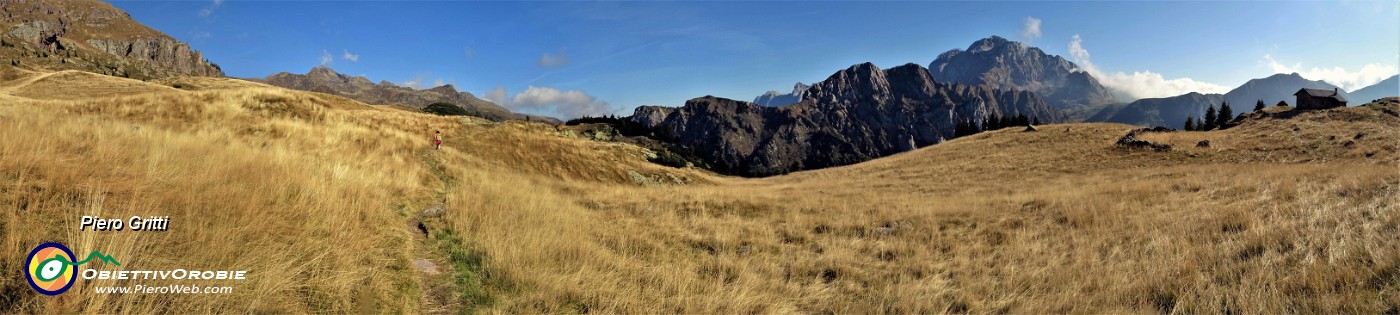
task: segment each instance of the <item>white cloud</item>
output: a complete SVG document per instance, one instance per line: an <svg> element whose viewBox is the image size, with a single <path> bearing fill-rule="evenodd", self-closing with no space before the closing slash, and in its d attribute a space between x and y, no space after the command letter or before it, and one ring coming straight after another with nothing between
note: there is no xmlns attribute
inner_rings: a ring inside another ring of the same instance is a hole
<svg viewBox="0 0 1400 315"><path fill-rule="evenodd" d="M356 54L353 54L347 50L344 50L343 54L342 55L342 59L345 60L353 62L357 62L358 61L360 56Z"/></svg>
<svg viewBox="0 0 1400 315"><path fill-rule="evenodd" d="M210 5L201 10L197 13L202 17L208 17L212 15L216 9L222 5L223 0L213 0Z"/></svg>
<svg viewBox="0 0 1400 315"><path fill-rule="evenodd" d="M498 87L484 94L484 98L514 111L525 111L543 113L566 119L590 115L596 116L601 115L613 114L617 109L608 103L579 90L564 91L549 87L538 87L532 85L522 92L509 97L504 87Z"/></svg>
<svg viewBox="0 0 1400 315"><path fill-rule="evenodd" d="M1231 89L1222 85L1185 78L1166 79L1161 74L1150 71L1135 71L1130 74L1119 72L1106 73L1097 68L1091 61L1089 52L1082 46L1082 38L1076 33L1069 44L1069 53L1074 62L1084 71L1100 81L1105 86L1124 94L1131 98L1156 98L1174 96L1191 92L1208 93L1224 93Z"/></svg>
<svg viewBox="0 0 1400 315"><path fill-rule="evenodd" d="M561 49L557 54L543 53L541 57L537 62L537 66L545 68L550 68L559 67L567 64L570 62L569 58L565 55L563 50Z"/></svg>
<svg viewBox="0 0 1400 315"><path fill-rule="evenodd" d="M1366 64L1356 71L1350 71L1341 67L1323 68L1313 67L1304 71L1301 62L1290 66L1277 61L1271 55L1267 54L1262 57L1261 63L1268 67L1275 73L1298 73L1303 77L1310 80L1321 80L1339 87L1347 91L1353 91L1373 85L1400 72L1395 65L1383 65L1374 63Z"/></svg>
<svg viewBox="0 0 1400 315"><path fill-rule="evenodd" d="M322 66L326 66L332 63L334 59L332 55L327 51L323 49L323 53L320 58L320 65Z"/></svg>
<svg viewBox="0 0 1400 315"><path fill-rule="evenodd" d="M1024 23L1024 28L1021 33L1022 37L1029 39L1035 39L1040 38L1042 34L1041 29L1041 20L1033 17L1026 17Z"/></svg>

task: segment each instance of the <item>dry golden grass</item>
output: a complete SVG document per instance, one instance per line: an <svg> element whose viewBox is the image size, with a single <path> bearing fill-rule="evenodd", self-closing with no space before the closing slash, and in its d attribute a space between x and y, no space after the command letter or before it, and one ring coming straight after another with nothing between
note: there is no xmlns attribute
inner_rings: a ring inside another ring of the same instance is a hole
<svg viewBox="0 0 1400 315"><path fill-rule="evenodd" d="M36 73L19 79L25 82L10 84L9 95L30 98L38 98L54 100L66 100L146 93L168 92L174 89L170 87L146 82L139 80L115 77L74 70L66 70L50 73Z"/></svg>
<svg viewBox="0 0 1400 315"><path fill-rule="evenodd" d="M328 95L290 91L227 79L201 79L192 90L165 90L64 100L0 91L0 217L0 249L22 254L42 241L60 241L79 251L98 248L134 268L242 268L251 273L230 295L96 295L90 287L114 282L83 281L59 298L36 295L21 278L19 255L0 256L0 310L19 312L252 312L749 313L1207 313L1374 313L1400 310L1400 175L1395 154L1400 120L1373 108L1353 108L1248 124L1225 131L1150 135L1179 148L1169 152L1118 149L1111 144L1133 127L1113 124L1053 125L1032 133L1009 130L990 132L866 163L762 179L731 178L649 164L641 148L568 137L546 125L446 118L369 106ZM95 215L165 214L177 219L168 234L76 232L78 216ZM446 197L444 216L422 219L428 237L418 236L417 213ZM437 262L448 274L429 277L411 266L418 257ZM447 146L436 152L425 143L429 129L444 130ZM680 178L689 185L638 186L635 176L657 179ZM1190 148L1198 139L1211 139L1211 149ZM1366 134L1348 146L1336 137Z"/></svg>

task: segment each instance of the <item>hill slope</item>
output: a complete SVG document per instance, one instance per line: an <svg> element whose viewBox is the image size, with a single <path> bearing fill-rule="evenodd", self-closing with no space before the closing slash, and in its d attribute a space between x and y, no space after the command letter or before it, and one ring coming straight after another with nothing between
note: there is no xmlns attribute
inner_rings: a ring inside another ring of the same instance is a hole
<svg viewBox="0 0 1400 315"><path fill-rule="evenodd" d="M128 78L145 79L185 75L210 76L224 76L218 66L204 59L202 54L164 34L134 21L128 14L104 2L93 0L47 1L0 0L0 44L0 66L12 66L32 70L79 70Z"/></svg>
<svg viewBox="0 0 1400 315"><path fill-rule="evenodd" d="M1396 75L1370 86L1349 92L1350 97L1348 101L1353 105L1369 102L1383 98L1400 96L1400 75Z"/></svg>

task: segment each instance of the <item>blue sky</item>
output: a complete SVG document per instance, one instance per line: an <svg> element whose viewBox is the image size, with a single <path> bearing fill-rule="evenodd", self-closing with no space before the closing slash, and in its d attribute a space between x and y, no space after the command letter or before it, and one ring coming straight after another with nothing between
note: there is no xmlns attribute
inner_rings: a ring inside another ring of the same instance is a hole
<svg viewBox="0 0 1400 315"><path fill-rule="evenodd" d="M305 73L314 66L326 65L342 73L426 88L445 83L520 111L562 117L603 113L629 114L638 105L681 106L687 99L707 95L749 100L767 90L789 90L795 82L813 83L851 65L868 61L887 68L911 62L926 66L940 53L991 35L1022 41L1078 63L1106 85L1144 98L1177 95L1190 91L1223 92L1248 80L1280 72L1296 72L1355 90L1395 74L1400 63L1400 14L1396 1L1298 2L611 2L300 1L292 2L221 0L217 1L120 1L112 3L145 24L190 44L233 77L262 77L279 72Z"/></svg>

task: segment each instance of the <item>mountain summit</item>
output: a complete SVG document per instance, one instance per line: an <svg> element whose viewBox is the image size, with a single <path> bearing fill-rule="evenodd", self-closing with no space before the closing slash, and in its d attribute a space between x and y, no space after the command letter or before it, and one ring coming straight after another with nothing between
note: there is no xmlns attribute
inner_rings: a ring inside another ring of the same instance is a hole
<svg viewBox="0 0 1400 315"><path fill-rule="evenodd" d="M125 12L106 3L93 0L49 1L23 1L5 0L0 2L0 42L0 59L12 66L40 71L75 70L139 79L146 79L185 75L220 77L224 75L219 67L205 59L201 53L163 33L136 22Z"/></svg>
<svg viewBox="0 0 1400 315"><path fill-rule="evenodd" d="M1054 106L1068 112L1083 112L1115 101L1110 92L1095 79L1082 71L1078 71L1077 65L1059 56L1048 55L1038 48L997 36L993 36L973 42L966 50L954 49L941 54L929 65L929 71L937 81L989 86L995 89L1029 91L1034 92Z"/></svg>

